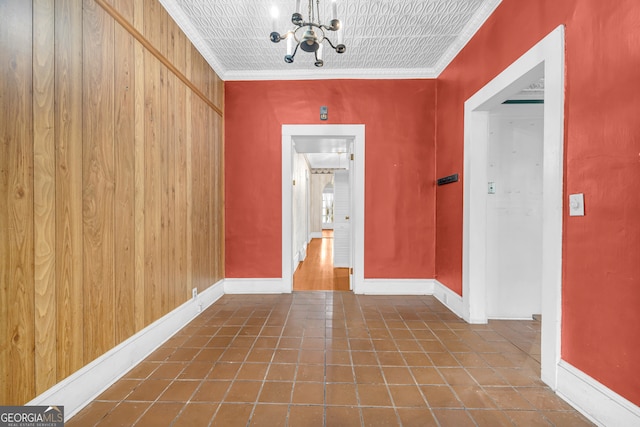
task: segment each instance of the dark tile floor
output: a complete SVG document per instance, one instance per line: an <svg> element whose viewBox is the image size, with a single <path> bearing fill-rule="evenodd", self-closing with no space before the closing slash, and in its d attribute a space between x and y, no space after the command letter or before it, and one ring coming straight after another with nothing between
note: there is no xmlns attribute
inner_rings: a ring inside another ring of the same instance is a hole
<svg viewBox="0 0 640 427"><path fill-rule="evenodd" d="M225 296L197 318L70 420L66 426L373 426L586 426L592 424L552 392L539 378L540 323L536 321L492 321L487 325L469 325L458 318L431 296L390 297L386 296L357 296L347 292L301 292L284 295Z"/></svg>

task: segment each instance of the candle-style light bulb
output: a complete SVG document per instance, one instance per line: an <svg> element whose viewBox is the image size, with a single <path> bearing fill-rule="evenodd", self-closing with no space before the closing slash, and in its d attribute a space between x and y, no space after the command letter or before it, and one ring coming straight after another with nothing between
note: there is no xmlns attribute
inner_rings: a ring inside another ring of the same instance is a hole
<svg viewBox="0 0 640 427"><path fill-rule="evenodd" d="M273 32L277 32L277 21L279 16L279 12L277 6L273 5L270 12L271 16L272 30Z"/></svg>
<svg viewBox="0 0 640 427"><path fill-rule="evenodd" d="M337 19L337 0L332 0L331 4L332 14L332 19Z"/></svg>
<svg viewBox="0 0 640 427"><path fill-rule="evenodd" d="M294 39L293 34L289 32L288 34L287 32L287 55L289 55L289 56L293 54L294 43Z"/></svg>

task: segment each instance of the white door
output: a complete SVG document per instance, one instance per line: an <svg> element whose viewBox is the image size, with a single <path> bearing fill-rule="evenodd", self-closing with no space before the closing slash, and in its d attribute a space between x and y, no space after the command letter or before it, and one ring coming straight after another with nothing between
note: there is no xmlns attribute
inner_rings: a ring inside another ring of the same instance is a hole
<svg viewBox="0 0 640 427"><path fill-rule="evenodd" d="M343 267L347 268L351 267L351 237L350 214L351 200L349 176L349 170L341 170L334 173L334 251L333 255L334 263L334 267Z"/></svg>
<svg viewBox="0 0 640 427"><path fill-rule="evenodd" d="M529 104L519 105L509 104L494 108L489 118L489 136L487 150L487 180L494 184L487 197L486 260L486 281L487 317L493 319L507 318L514 319L531 319L532 315L541 313L542 282L542 247L543 151L543 104Z"/></svg>

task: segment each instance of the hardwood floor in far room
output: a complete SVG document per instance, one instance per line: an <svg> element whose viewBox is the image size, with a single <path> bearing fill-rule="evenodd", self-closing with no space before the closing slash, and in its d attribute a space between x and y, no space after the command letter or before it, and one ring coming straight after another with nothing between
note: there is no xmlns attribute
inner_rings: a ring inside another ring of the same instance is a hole
<svg viewBox="0 0 640 427"><path fill-rule="evenodd" d="M294 291L316 291L320 290L329 291L349 291L349 268L333 268L333 230L324 230L322 239L318 238L314 238L308 246L306 259L302 262L300 262L294 276Z"/></svg>

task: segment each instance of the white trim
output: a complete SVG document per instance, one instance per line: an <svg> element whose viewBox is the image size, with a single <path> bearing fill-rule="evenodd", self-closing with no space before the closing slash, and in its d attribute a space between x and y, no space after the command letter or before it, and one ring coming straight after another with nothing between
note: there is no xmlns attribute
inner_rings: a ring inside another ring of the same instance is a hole
<svg viewBox="0 0 640 427"><path fill-rule="evenodd" d="M355 294L371 295L433 295L434 289L434 279L365 279L352 289Z"/></svg>
<svg viewBox="0 0 640 427"><path fill-rule="evenodd" d="M435 77L439 76L461 51L484 24L490 16L500 4L503 0L485 0L481 6L474 15L468 22L454 42L450 46L448 50L441 56L436 65L434 71Z"/></svg>
<svg viewBox="0 0 640 427"><path fill-rule="evenodd" d="M585 416L598 425L603 426L640 426L640 408L634 404L578 369L563 360L559 362L557 394L580 411Z"/></svg>
<svg viewBox="0 0 640 427"><path fill-rule="evenodd" d="M300 252L300 261L304 261L306 259L307 253L308 247L307 249L308 243L305 241L302 248Z"/></svg>
<svg viewBox="0 0 640 427"><path fill-rule="evenodd" d="M280 278L228 278L224 280L224 294L268 294L291 293L292 290L290 285L284 283L284 281Z"/></svg>
<svg viewBox="0 0 640 427"><path fill-rule="evenodd" d="M544 74L545 84L543 170L543 236L542 311L541 377L552 389L556 390L558 364L560 360L561 332L562 239L564 117L564 26L559 26L485 86L465 102L464 139L463 260L463 318L470 323L486 323L486 197L486 167L488 135L488 111L532 81Z"/></svg>
<svg viewBox="0 0 640 427"><path fill-rule="evenodd" d="M297 136L314 136L348 138L353 138L354 161L353 166L354 170L352 188L352 238L354 278L353 289L364 281L364 210L365 188L364 184L365 164L365 125L361 124L341 125L326 125L282 125L282 224L282 276L279 281L281 292L292 292L293 278L292 232L291 228L292 220L292 166L293 138Z"/></svg>
<svg viewBox="0 0 640 427"><path fill-rule="evenodd" d="M65 422L69 419L108 388L186 325L194 319L203 311L224 295L222 282L220 281L199 294L196 299L191 299L126 340L30 401L25 405L61 405L65 407Z"/></svg>
<svg viewBox="0 0 640 427"><path fill-rule="evenodd" d="M435 79L439 75L433 68L421 69L324 69L313 68L315 69L257 70L230 70L225 73L224 81L253 81L276 80L316 80L339 79Z"/></svg>
<svg viewBox="0 0 640 427"><path fill-rule="evenodd" d="M460 318L463 318L463 301L462 297L437 280L435 282L433 294L439 301Z"/></svg>
<svg viewBox="0 0 640 427"><path fill-rule="evenodd" d="M206 41L202 38L201 34L186 15L176 0L159 0L162 5L171 17L185 34L189 40L221 79L225 81L226 70Z"/></svg>
<svg viewBox="0 0 640 427"><path fill-rule="evenodd" d="M310 243L312 239L317 238L322 239L323 237L323 236L322 232L314 232L310 233L309 241Z"/></svg>

